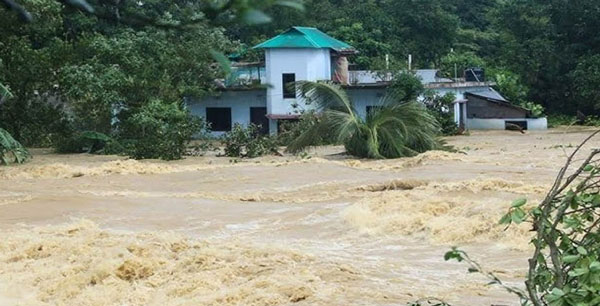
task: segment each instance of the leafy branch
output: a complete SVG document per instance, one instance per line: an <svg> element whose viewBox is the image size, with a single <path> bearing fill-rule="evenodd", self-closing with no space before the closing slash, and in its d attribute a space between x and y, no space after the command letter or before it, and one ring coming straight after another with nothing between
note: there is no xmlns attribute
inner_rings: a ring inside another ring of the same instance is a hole
<svg viewBox="0 0 600 306"><path fill-rule="evenodd" d="M498 277L494 273L490 271L485 270L479 263L471 258L466 252L455 247L454 246L451 250L445 253L444 258L446 261L455 259L459 262L466 262L469 266L468 271L471 273L479 273L489 279L490 281L487 285L498 285L510 293L517 295L521 301L521 305L526 305L528 300L527 293L520 289L516 287L507 285Z"/></svg>

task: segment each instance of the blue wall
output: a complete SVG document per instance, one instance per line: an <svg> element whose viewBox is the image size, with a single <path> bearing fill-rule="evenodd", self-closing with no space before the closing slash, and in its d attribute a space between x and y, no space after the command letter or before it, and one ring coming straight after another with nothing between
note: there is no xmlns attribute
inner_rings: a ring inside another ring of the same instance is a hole
<svg viewBox="0 0 600 306"><path fill-rule="evenodd" d="M231 90L220 92L220 95L206 97L201 99L190 99L187 104L188 108L193 115L202 117L206 117L206 107L231 107L232 125L236 122L247 126L250 122L250 107L266 107L266 91L258 89L259 90ZM223 134L223 132L213 132L212 135L217 136Z"/></svg>
<svg viewBox="0 0 600 306"><path fill-rule="evenodd" d="M354 104L355 110L360 117L365 118L367 113L367 106L374 106L378 105L380 100L385 94L386 90L381 88L374 89L364 88L359 89L347 89L346 91L349 97Z"/></svg>

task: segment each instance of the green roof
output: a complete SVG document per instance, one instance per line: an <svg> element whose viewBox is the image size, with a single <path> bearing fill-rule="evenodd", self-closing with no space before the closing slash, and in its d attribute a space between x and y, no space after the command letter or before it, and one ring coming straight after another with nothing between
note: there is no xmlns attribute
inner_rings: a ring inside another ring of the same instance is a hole
<svg viewBox="0 0 600 306"><path fill-rule="evenodd" d="M316 49L327 48L332 49L338 52L348 52L352 53L356 52L353 47L346 43L338 40L326 34L315 28L307 27L293 27L281 34L253 47L256 48L311 48Z"/></svg>

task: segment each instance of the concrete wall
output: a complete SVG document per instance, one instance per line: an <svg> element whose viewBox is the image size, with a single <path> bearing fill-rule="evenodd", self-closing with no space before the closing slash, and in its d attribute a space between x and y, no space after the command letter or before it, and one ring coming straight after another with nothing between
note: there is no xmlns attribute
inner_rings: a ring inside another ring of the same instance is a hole
<svg viewBox="0 0 600 306"><path fill-rule="evenodd" d="M482 130L505 130L505 121L527 121L527 130L543 130L547 129L547 118L514 118L492 119L486 119L468 118L466 122L467 129Z"/></svg>
<svg viewBox="0 0 600 306"><path fill-rule="evenodd" d="M266 90L252 90L236 91L230 90L219 93L219 95L206 97L200 100L190 99L187 104L187 108L190 110L191 114L206 118L206 107L231 107L232 124L239 123L247 126L250 122L250 107L266 107ZM218 136L224 134L224 132L212 132L213 136Z"/></svg>
<svg viewBox="0 0 600 306"><path fill-rule="evenodd" d="M283 99L283 93L282 74L287 73L295 73L296 81L309 80L307 81L331 80L331 58L329 49L267 49L265 53L266 67L266 82L272 86L267 89L267 96L266 100L268 114L285 115L293 114L298 110L293 107L295 103L300 110L308 108L301 99Z"/></svg>

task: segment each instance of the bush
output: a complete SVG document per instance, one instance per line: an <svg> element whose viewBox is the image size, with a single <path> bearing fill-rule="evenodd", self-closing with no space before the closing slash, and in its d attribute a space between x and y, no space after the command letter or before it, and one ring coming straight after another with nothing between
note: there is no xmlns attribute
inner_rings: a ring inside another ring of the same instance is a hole
<svg viewBox="0 0 600 306"><path fill-rule="evenodd" d="M425 94L425 100L424 102L428 110L439 123L442 134L446 136L456 135L460 133L457 125L454 119L454 114L452 110L453 106L453 102L455 99L455 95L452 93L448 93L443 96L436 96L434 92L429 92Z"/></svg>
<svg viewBox="0 0 600 306"><path fill-rule="evenodd" d="M251 158L269 154L277 153L277 145L275 139L268 136L261 135L259 132L259 128L257 125L251 124L246 127L236 123L230 132L226 133L223 137L224 152L226 156L233 157L242 157Z"/></svg>
<svg viewBox="0 0 600 306"><path fill-rule="evenodd" d="M548 116L548 127L566 126L575 124L577 122L577 118L574 116L567 115L563 114L554 114Z"/></svg>
<svg viewBox="0 0 600 306"><path fill-rule="evenodd" d="M176 103L165 103L159 100L153 100L125 119L121 126L120 138L124 145L126 154L136 159L155 158L170 160L181 159L186 151L186 146L195 134L201 132L203 125L203 121L199 118L192 115Z"/></svg>
<svg viewBox="0 0 600 306"><path fill-rule="evenodd" d="M123 146L115 139L103 133L91 131L84 131L75 133L69 137L67 137L57 141L55 148L58 153L81 153L112 154L119 154L124 152Z"/></svg>
<svg viewBox="0 0 600 306"><path fill-rule="evenodd" d="M288 146L304 132L310 129L321 122L321 118L312 110L301 115L298 121L284 121L281 123L280 130L277 137L277 144L283 146ZM324 133L316 136L313 140L312 146L335 144L336 143L334 137L328 133Z"/></svg>

